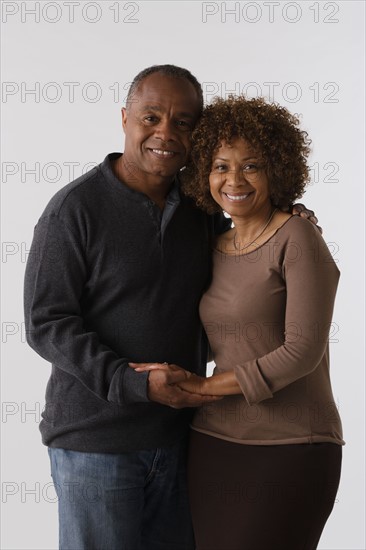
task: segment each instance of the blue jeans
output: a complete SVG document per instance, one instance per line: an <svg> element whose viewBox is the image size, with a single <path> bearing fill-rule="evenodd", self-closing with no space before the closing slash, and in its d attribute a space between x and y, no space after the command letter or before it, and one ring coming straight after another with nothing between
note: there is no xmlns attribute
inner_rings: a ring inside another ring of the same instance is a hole
<svg viewBox="0 0 366 550"><path fill-rule="evenodd" d="M71 451L57 448L49 448L51 464L51 473L58 497L60 549L65 550L195 550L189 507L186 482L186 440L168 448L163 448L119 454L89 453Z"/></svg>

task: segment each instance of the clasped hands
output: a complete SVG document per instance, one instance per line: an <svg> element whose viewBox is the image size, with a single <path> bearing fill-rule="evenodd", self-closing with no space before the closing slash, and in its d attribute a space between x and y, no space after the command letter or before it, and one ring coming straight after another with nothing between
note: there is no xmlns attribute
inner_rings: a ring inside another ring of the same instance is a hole
<svg viewBox="0 0 366 550"><path fill-rule="evenodd" d="M205 394L205 378L196 375L174 364L160 363L129 363L129 366L138 372L149 372L148 385L148 396L150 400L156 402L178 409L188 407L198 407L206 403L222 399L222 397L209 395Z"/></svg>

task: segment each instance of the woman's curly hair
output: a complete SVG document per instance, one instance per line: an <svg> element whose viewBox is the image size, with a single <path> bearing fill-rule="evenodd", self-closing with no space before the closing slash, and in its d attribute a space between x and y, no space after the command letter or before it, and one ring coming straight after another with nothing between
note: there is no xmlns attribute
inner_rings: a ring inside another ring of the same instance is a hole
<svg viewBox="0 0 366 550"><path fill-rule="evenodd" d="M247 99L243 96L236 97L231 95L227 99L215 98L211 104L205 107L203 114L192 135L192 148L190 160L182 174L182 189L185 194L194 198L198 206L211 213L222 210L210 195L209 178L212 167L212 160L222 141L229 144L238 138L244 138L263 159L265 171L269 181L272 205L282 208L290 207L294 200L302 196L304 189L310 178L307 158L310 152L308 134L298 128L299 119L285 108L275 103L270 103L262 98Z"/></svg>

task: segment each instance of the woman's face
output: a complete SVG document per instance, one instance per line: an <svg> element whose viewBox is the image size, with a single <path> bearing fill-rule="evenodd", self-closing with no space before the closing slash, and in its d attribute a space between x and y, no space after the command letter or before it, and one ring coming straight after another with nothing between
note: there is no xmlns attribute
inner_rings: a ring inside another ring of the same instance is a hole
<svg viewBox="0 0 366 550"><path fill-rule="evenodd" d="M270 206L270 194L269 183L260 152L254 150L247 141L241 138L236 138L230 145L223 141L213 157L211 171L209 177L210 191L213 198L230 216L238 216L253 215Z"/></svg>

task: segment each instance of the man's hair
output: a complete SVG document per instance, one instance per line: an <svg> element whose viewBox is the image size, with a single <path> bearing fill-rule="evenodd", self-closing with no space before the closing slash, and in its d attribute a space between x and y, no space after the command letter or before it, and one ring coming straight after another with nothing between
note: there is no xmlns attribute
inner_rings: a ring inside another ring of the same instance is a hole
<svg viewBox="0 0 366 550"><path fill-rule="evenodd" d="M165 64L163 65L154 65L143 70L136 75L130 86L127 96L127 106L133 101L133 97L136 92L139 85L145 78L153 74L158 73L164 76L186 79L193 85L197 93L198 100L201 113L203 109L203 94L201 86L195 76L193 76L191 72L184 68L169 64Z"/></svg>

